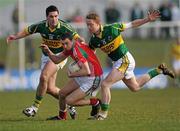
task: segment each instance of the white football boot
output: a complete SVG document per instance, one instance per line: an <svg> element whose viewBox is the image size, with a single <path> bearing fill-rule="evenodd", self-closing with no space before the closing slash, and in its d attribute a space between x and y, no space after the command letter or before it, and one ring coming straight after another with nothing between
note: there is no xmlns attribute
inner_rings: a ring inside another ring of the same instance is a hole
<svg viewBox="0 0 180 131"><path fill-rule="evenodd" d="M29 117L34 117L36 114L38 110L38 108L32 105L31 107L26 108L23 110L23 114L24 114Z"/></svg>
<svg viewBox="0 0 180 131"><path fill-rule="evenodd" d="M72 119L76 119L77 115L77 113L75 107L69 106L68 104L68 111Z"/></svg>

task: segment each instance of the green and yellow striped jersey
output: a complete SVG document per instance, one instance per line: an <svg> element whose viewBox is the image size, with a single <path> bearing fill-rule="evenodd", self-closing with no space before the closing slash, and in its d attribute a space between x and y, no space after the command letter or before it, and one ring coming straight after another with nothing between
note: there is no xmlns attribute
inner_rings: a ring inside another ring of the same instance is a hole
<svg viewBox="0 0 180 131"><path fill-rule="evenodd" d="M45 20L38 23L34 24L33 24L29 26L25 29L26 32L30 34L36 33L40 33L41 36L43 41L42 43L46 44L50 49L54 54L55 52L55 54L60 52L64 50L63 49L62 45L60 41L60 39L62 35L62 34L67 33L71 34L72 38L76 39L76 38L80 36L77 33L70 25L65 22L61 20L58 20L58 24L56 28L52 30L49 26L47 20ZM47 56L47 55L44 51L43 54Z"/></svg>
<svg viewBox="0 0 180 131"><path fill-rule="evenodd" d="M128 49L124 43L124 41L121 35L121 32L124 31L125 27L125 24L118 23L115 23L111 24L103 26L101 24L101 32L100 37L93 35L90 40L89 45L90 48L93 49L99 48L104 52L114 61L116 61L124 56L128 51Z"/></svg>

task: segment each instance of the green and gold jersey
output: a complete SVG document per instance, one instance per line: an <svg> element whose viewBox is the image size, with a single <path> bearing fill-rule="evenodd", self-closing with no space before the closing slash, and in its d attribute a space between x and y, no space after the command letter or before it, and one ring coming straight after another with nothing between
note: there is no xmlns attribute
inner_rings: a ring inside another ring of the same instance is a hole
<svg viewBox="0 0 180 131"><path fill-rule="evenodd" d="M125 27L125 24L115 23L107 25L104 26L101 26L101 33L99 37L98 37L94 35L91 38L89 43L89 47L94 50L94 49L99 48L104 52L114 61L116 61L124 56L128 51L128 50L121 35L121 32L124 31Z"/></svg>
<svg viewBox="0 0 180 131"><path fill-rule="evenodd" d="M43 41L42 43L46 44L53 53L55 53L55 54L60 52L64 50L63 49L62 45L60 41L60 39L62 35L62 34L67 33L71 34L72 38L76 39L78 36L79 38L79 36L72 27L65 22L61 20L58 21L58 24L56 28L52 30L49 26L46 20L40 22L39 23L33 24L29 26L26 28L26 32L30 34L36 33L40 33L41 36ZM44 51L43 54L47 56L47 55Z"/></svg>

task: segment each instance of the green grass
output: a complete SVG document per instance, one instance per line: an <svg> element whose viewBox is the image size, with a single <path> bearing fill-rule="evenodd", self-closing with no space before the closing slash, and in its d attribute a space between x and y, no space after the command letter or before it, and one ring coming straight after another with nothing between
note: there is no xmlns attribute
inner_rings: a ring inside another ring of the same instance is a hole
<svg viewBox="0 0 180 131"><path fill-rule="evenodd" d="M104 121L100 121L86 120L90 111L90 107L78 107L78 118L74 121L69 118L67 121L45 121L46 118L53 115L56 115L58 111L57 101L51 97L47 95L44 99L40 109L36 117L32 118L28 118L24 116L21 112L23 108L31 104L35 94L35 92L0 92L0 131L18 131L22 130L31 131L54 131L58 130L73 131L178 131L180 128L180 100L179 89L175 88L169 88L161 90L142 90L136 93L133 93L128 90L112 90L112 99L110 107L109 117Z"/></svg>

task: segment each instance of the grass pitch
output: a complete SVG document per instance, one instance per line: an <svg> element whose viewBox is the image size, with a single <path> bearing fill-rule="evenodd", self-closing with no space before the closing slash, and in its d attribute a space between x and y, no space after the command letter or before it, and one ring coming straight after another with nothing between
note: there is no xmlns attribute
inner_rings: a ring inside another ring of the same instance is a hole
<svg viewBox="0 0 180 131"><path fill-rule="evenodd" d="M46 121L45 119L50 116L57 115L58 109L57 101L51 97L47 95L44 99L37 116L33 118L29 118L25 116L21 113L23 108L31 104L34 98L35 92L0 92L0 131L24 131L22 130L31 131L80 131L176 131L180 130L180 100L179 89L175 88L169 88L161 90L159 89L149 90L142 90L136 93L133 93L128 90L112 90L112 101L110 107L109 116L107 120L101 121L86 120L88 117L91 107L78 107L78 116L77 120L71 120L69 116L67 121Z"/></svg>

